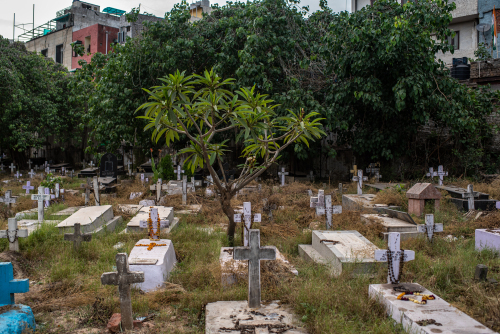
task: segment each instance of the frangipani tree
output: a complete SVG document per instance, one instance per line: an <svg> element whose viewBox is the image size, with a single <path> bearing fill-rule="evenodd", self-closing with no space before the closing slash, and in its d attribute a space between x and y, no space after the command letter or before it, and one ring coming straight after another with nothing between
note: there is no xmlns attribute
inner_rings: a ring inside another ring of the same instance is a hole
<svg viewBox="0 0 500 334"><path fill-rule="evenodd" d="M227 232L230 245L234 244L235 223L233 218L234 214L230 201L234 195L278 160L282 151L289 145L297 141L307 144L324 135L318 113L312 111L306 115L303 110L297 114L289 110L289 115L278 118L274 111L277 106L264 95L257 93L255 88L242 88L235 91L231 90L234 79L224 80L212 71L205 71L204 76L195 75L189 76L179 72L160 79L163 85L144 90L150 95L149 100L136 110L144 110L144 116L138 116L148 121L145 131L152 130L152 139L157 142L164 137L167 145L179 139L179 134L187 136L191 144L179 153L188 153L187 164L193 170L198 167L207 168L213 180L223 210L230 221ZM244 141L245 147L242 152L245 162L240 166L239 173L233 180L228 180L222 163L227 147L227 140L219 140L230 137L237 132L236 141ZM221 177L216 173L216 169L220 169Z"/></svg>

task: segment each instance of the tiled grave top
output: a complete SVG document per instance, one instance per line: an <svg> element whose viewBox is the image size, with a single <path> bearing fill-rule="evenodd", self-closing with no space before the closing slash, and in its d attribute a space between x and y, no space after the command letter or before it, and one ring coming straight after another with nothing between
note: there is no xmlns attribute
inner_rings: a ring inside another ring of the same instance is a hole
<svg viewBox="0 0 500 334"><path fill-rule="evenodd" d="M459 198L464 198L466 197L464 195L468 192L467 189L451 185L443 186L438 186L440 185L436 186L434 186L438 189L444 190L448 192L452 197ZM489 194L474 191L475 194L476 192L479 196L475 199L489 199Z"/></svg>
<svg viewBox="0 0 500 334"><path fill-rule="evenodd" d="M407 198L412 199L441 199L441 193L430 183L418 183L408 190L406 194Z"/></svg>
<svg viewBox="0 0 500 334"><path fill-rule="evenodd" d="M312 236L312 245L321 255L327 259L331 259L331 254L328 254L328 252L335 254L335 257L343 261L374 262L374 251L378 248L358 232L356 231L313 231Z"/></svg>

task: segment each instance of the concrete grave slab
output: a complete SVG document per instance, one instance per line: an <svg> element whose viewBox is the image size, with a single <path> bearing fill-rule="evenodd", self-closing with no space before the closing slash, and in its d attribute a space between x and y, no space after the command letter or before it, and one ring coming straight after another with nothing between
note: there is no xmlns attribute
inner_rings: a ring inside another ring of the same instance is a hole
<svg viewBox="0 0 500 334"><path fill-rule="evenodd" d="M154 206L155 204L154 200L141 200L140 202L139 200L139 205L150 207L148 206Z"/></svg>
<svg viewBox="0 0 500 334"><path fill-rule="evenodd" d="M81 223L81 233L98 233L103 232L106 230L113 231L118 223L122 221L122 216L114 216L112 206L110 205L105 205L101 206L94 206L82 208L72 215L57 225L61 233L74 233L73 227L75 223Z"/></svg>
<svg viewBox="0 0 500 334"><path fill-rule="evenodd" d="M54 215L58 216L62 216L71 215L81 209L85 207L83 206L79 206L77 207L69 207L65 209L53 214Z"/></svg>
<svg viewBox="0 0 500 334"><path fill-rule="evenodd" d="M372 183L374 184L365 183L364 185L367 187L373 188L377 190L378 191L384 190L390 188L394 188L398 186L400 187L404 187L406 185L403 183Z"/></svg>
<svg viewBox="0 0 500 334"><path fill-rule="evenodd" d="M418 237L422 237L425 235L423 233L418 231L418 228L416 224L412 224L408 222L398 218L392 217L388 214L384 213L378 214L362 214L361 217L362 221L366 224L380 223L384 228L385 230L382 234L386 242L388 239L388 233L393 232L400 232L401 236L401 240L406 240L410 238Z"/></svg>
<svg viewBox="0 0 500 334"><path fill-rule="evenodd" d="M376 195L372 194L363 194L359 195L355 194L343 194L342 197L342 206L344 210L358 211L366 209L372 209L370 210L380 211L385 208L398 208L395 206L389 206L385 204L375 204L374 201Z"/></svg>
<svg viewBox="0 0 500 334"><path fill-rule="evenodd" d="M15 218L18 219L22 219L28 216L32 216L35 215L35 217L38 213L38 209L36 208L32 209L31 209L23 211L16 213Z"/></svg>
<svg viewBox="0 0 500 334"><path fill-rule="evenodd" d="M55 225L59 223L61 221L55 220L45 220L41 222L37 220L21 220L19 221L18 222L18 228L21 229L26 229L28 232L28 236L41 227L42 224L50 224Z"/></svg>
<svg viewBox="0 0 500 334"><path fill-rule="evenodd" d="M500 229L475 229L475 249L480 251L486 248L494 250L500 253Z"/></svg>
<svg viewBox="0 0 500 334"><path fill-rule="evenodd" d="M141 283L136 283L134 286L145 292L149 292L161 287L168 278L176 263L176 259L174 246L171 240L165 239L154 240L155 246L150 250L148 250L148 246L140 246L143 245L149 245L153 242L148 239L141 239L136 243L131 252L128 259L130 271L139 271L144 272L145 281Z"/></svg>
<svg viewBox="0 0 500 334"><path fill-rule="evenodd" d="M174 227L175 229L174 212L173 207L155 206L143 206L132 219L131 219L127 225L127 232L133 233L136 232L144 232L145 229L140 228L140 221L149 219L149 212L151 207L158 209L158 213L160 220L169 220L170 224L170 227L162 229L161 230L162 233L169 233Z"/></svg>
<svg viewBox="0 0 500 334"><path fill-rule="evenodd" d="M185 214L190 215L195 215L200 213L202 208L202 205L184 205L183 208L183 210L177 210L175 213L175 215L181 215Z"/></svg>
<svg viewBox="0 0 500 334"><path fill-rule="evenodd" d="M345 269L354 267L354 274L365 274L373 272L377 265L374 259L374 252L379 249L375 245L365 238L358 231L320 231L316 230L312 232L312 245L299 245L299 253L303 259L313 261L330 266L332 276L338 276Z"/></svg>
<svg viewBox="0 0 500 334"><path fill-rule="evenodd" d="M417 334L433 334L437 333L446 334L470 334L474 333L479 334L492 334L496 333L451 305L432 292L417 283L410 284L405 282L404 287L413 290L421 290L423 294L431 294L435 296L436 300L430 300L424 305L417 304L410 301L398 300L397 297L400 293L393 290L393 284L373 284L369 286L369 296L377 300L384 305L388 313L397 323L401 323L408 333ZM436 324L430 324L428 320L433 320Z"/></svg>
<svg viewBox="0 0 500 334"><path fill-rule="evenodd" d="M118 206L118 210L126 214L130 215L134 215L144 206L142 205L124 204L123 204L119 204Z"/></svg>

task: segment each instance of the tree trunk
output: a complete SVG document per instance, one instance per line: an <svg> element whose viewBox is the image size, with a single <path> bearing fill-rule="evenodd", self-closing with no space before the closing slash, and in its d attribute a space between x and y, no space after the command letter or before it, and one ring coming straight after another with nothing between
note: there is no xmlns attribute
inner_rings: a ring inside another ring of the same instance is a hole
<svg viewBox="0 0 500 334"><path fill-rule="evenodd" d="M222 209L228 218L229 222L227 230L227 234L230 247L234 247L234 239L236 224L234 221L234 210L232 209L230 201L232 196L228 193L222 193L221 196L220 201L222 208Z"/></svg>

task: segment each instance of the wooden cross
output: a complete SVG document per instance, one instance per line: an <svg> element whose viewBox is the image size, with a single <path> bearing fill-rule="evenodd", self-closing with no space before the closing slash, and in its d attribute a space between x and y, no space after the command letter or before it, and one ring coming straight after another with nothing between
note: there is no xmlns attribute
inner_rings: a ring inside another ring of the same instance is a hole
<svg viewBox="0 0 500 334"><path fill-rule="evenodd" d="M100 206L100 200L99 189L98 178L99 177L95 176L93 178L93 187L94 191L95 203L96 206Z"/></svg>
<svg viewBox="0 0 500 334"><path fill-rule="evenodd" d="M261 305L261 288L260 265L260 260L276 260L276 255L277 251L275 246L270 246L260 247L260 230L256 229L252 229L249 231L250 247L234 247L233 258L235 260L248 260L248 273L249 281L248 306L251 308L259 308Z"/></svg>
<svg viewBox="0 0 500 334"><path fill-rule="evenodd" d="M439 185L442 186L443 184L443 180L444 176L448 176L448 172L443 170L443 166L441 165L439 165L437 174L439 178Z"/></svg>
<svg viewBox="0 0 500 334"><path fill-rule="evenodd" d="M462 194L463 198L468 198L468 211L475 210L475 207L474 198L479 196L479 195L476 191L476 194L473 190L473 185L471 184L469 184L467 188L467 193Z"/></svg>
<svg viewBox="0 0 500 334"><path fill-rule="evenodd" d="M36 174L33 170L32 168L31 171L27 174L30 175L30 179L32 179Z"/></svg>
<svg viewBox="0 0 500 334"><path fill-rule="evenodd" d="M399 278L400 268L400 263L402 258L404 263L415 259L415 252L410 250L406 250L402 251L400 248L400 232L389 232L388 243L388 250L375 250L375 260L381 262L388 262L388 284L394 284L399 283L400 277Z"/></svg>
<svg viewBox="0 0 500 334"><path fill-rule="evenodd" d="M28 230L25 229L21 230L18 229L17 220L16 218L8 218L8 229L6 230L1 230L0 233L0 239L3 238L7 238L9 242L9 250L19 252L19 247L18 238L24 238L28 237Z"/></svg>
<svg viewBox="0 0 500 334"><path fill-rule="evenodd" d="M26 190L26 194L30 194L30 190L33 190L34 188L35 187L31 186L30 181L27 181L27 184L25 186L21 186L23 187L21 188Z"/></svg>
<svg viewBox="0 0 500 334"><path fill-rule="evenodd" d="M116 262L117 272L109 272L101 274L101 283L104 285L118 285L121 308L121 318L124 331L125 330L132 330L133 328L132 306L131 301L131 292L130 285L136 283L141 283L145 281L143 272L130 272L126 253L118 253L116 256Z"/></svg>
<svg viewBox="0 0 500 334"><path fill-rule="evenodd" d="M16 203L17 199L13 197L12 196L12 192L11 190L7 190L5 193L4 198L0 197L0 202L7 204L9 211L11 207L11 204Z"/></svg>
<svg viewBox="0 0 500 334"><path fill-rule="evenodd" d="M28 161L29 169L31 169L32 162L30 158Z"/></svg>
<svg viewBox="0 0 500 334"><path fill-rule="evenodd" d="M11 168L11 174L13 174L13 170L16 168L13 164L12 162L9 168L10 170Z"/></svg>
<svg viewBox="0 0 500 334"><path fill-rule="evenodd" d="M363 181L367 181L369 179L365 176L363 176L363 170L359 169L361 170L358 170L358 175L353 177L352 180L356 182L357 182L357 193L358 195L362 195L362 193Z"/></svg>
<svg viewBox="0 0 500 334"><path fill-rule="evenodd" d="M50 195L44 194L44 187L39 185L38 190L38 194L35 194L31 195L31 199L35 201L38 201L38 221L40 221L40 222L44 220L44 201L49 200L50 200Z"/></svg>
<svg viewBox="0 0 500 334"><path fill-rule="evenodd" d="M432 240L434 232L442 232L443 230L443 224L435 224L434 221L434 215L432 214L426 214L425 219L425 226L424 224L418 225L418 231L421 233L427 233L428 238L431 243L433 241Z"/></svg>
<svg viewBox="0 0 500 334"><path fill-rule="evenodd" d="M436 175L437 177L437 171L436 173L433 169L433 167L429 167L429 173L426 174L426 176L431 178L432 180Z"/></svg>
<svg viewBox="0 0 500 334"><path fill-rule="evenodd" d="M161 196L162 180L161 178L158 178L156 185L156 204L158 205L160 201Z"/></svg>
<svg viewBox="0 0 500 334"><path fill-rule="evenodd" d="M147 228L150 241L151 240L160 240L159 235L162 228L167 228L170 224L169 220L160 220L158 212L158 208L150 207L149 218L146 220L140 220L140 228Z"/></svg>
<svg viewBox="0 0 500 334"><path fill-rule="evenodd" d="M92 238L92 234L88 233L84 234L81 233L81 227L80 223L75 223L74 226L74 233L68 233L64 234L64 240L69 241L73 241L73 245L75 252L76 250L77 252L81 245L82 241L86 242L90 242Z"/></svg>
<svg viewBox="0 0 500 334"><path fill-rule="evenodd" d="M181 170L181 166L179 165L178 164L176 173L177 175L177 180L180 181L181 179L181 174L184 173L184 170Z"/></svg>
<svg viewBox="0 0 500 334"><path fill-rule="evenodd" d="M290 174L288 173L290 172L285 172L285 168L283 166L280 173L279 171L278 174L280 177L281 175L281 186L284 186L285 184L285 176Z"/></svg>
<svg viewBox="0 0 500 334"><path fill-rule="evenodd" d="M251 202L244 202L243 204L243 208L244 230L244 246L248 246L249 242L248 237L249 239L249 232L251 228L252 223ZM253 221L254 222L261 222L261 213L256 213L258 214L254 214ZM237 222L242 222L241 218L242 214L234 214L234 221Z"/></svg>
<svg viewBox="0 0 500 334"><path fill-rule="evenodd" d="M182 184L182 205L186 205L187 203L187 175L183 175Z"/></svg>
<svg viewBox="0 0 500 334"><path fill-rule="evenodd" d="M0 305L11 305L15 304L15 293L25 293L29 291L29 279L14 279L13 272L13 266L11 262L0 262ZM4 328L6 333L8 329L7 324Z"/></svg>

